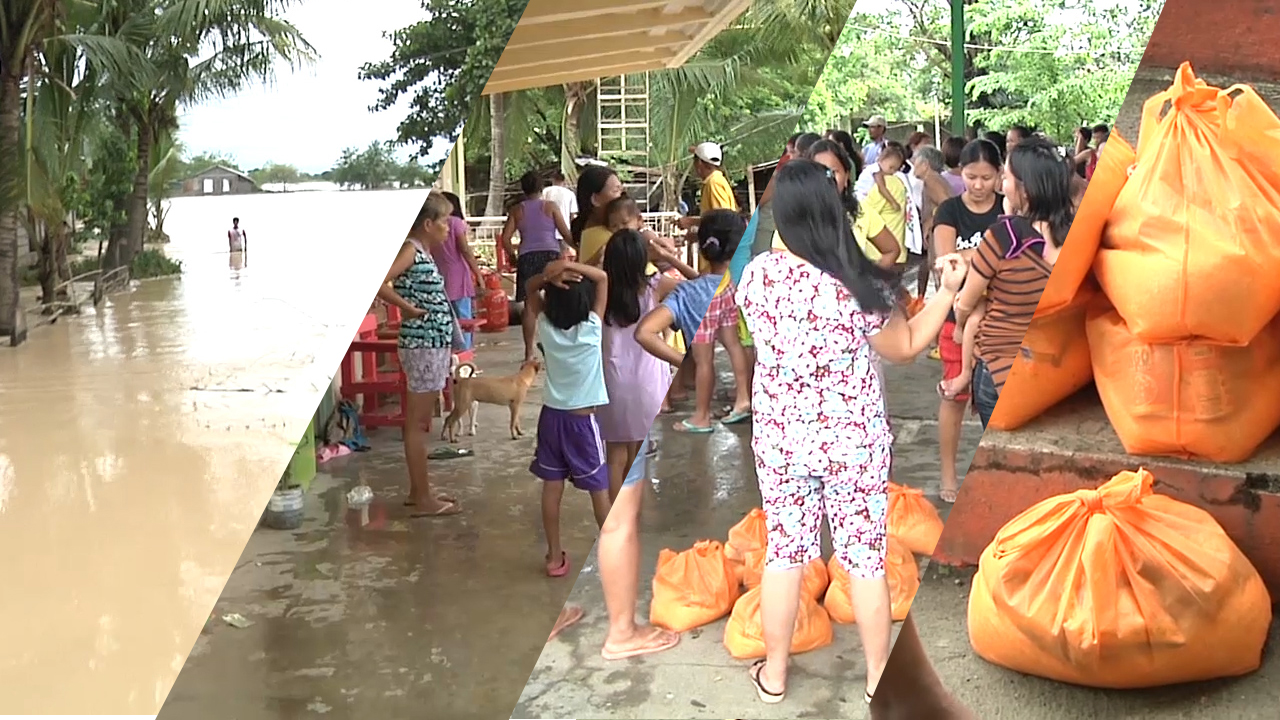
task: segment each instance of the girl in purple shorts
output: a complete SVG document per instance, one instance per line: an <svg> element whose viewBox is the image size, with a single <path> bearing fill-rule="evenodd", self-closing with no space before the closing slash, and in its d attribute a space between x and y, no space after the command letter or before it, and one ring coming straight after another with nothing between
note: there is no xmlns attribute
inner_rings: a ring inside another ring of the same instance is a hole
<svg viewBox="0 0 1280 720"><path fill-rule="evenodd" d="M543 393L544 404L539 417L535 455L529 470L543 481L542 514L547 545L546 572L550 577L563 577L569 573L570 562L560 542L560 511L566 481L590 494L597 523L603 526L611 506L607 457L595 410L610 403L604 376L602 347L603 323L608 294L608 279L602 269L561 260L548 264L542 274L531 279L526 286L525 324L534 323L544 357L546 377Z"/></svg>

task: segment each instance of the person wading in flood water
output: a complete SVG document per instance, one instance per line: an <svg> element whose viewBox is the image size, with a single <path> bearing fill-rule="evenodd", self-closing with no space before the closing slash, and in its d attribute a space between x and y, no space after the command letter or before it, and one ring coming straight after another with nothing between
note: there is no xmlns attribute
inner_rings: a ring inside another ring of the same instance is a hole
<svg viewBox="0 0 1280 720"><path fill-rule="evenodd" d="M247 234L245 230L240 227L240 219L237 217L233 219L233 227L228 231L229 251L233 253L244 252L247 247Z"/></svg>

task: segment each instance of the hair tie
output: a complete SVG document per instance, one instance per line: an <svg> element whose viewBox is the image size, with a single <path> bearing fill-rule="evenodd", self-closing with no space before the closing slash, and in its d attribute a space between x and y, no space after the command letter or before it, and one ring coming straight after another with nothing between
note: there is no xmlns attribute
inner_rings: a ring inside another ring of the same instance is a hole
<svg viewBox="0 0 1280 720"><path fill-rule="evenodd" d="M702 242L703 246L709 248L713 248L718 247L720 243L719 239L714 236L709 236L706 240Z"/></svg>

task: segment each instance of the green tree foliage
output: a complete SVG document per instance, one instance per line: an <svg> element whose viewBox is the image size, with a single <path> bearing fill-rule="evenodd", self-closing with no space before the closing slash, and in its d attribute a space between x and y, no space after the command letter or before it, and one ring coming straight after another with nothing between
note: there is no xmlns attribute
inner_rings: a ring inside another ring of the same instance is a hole
<svg viewBox="0 0 1280 720"><path fill-rule="evenodd" d="M289 185L299 183L303 176L296 167L286 164L270 163L251 174L254 179L259 185L266 184L280 184L287 191Z"/></svg>
<svg viewBox="0 0 1280 720"><path fill-rule="evenodd" d="M381 112L394 107L402 97L412 97L409 114L400 125L398 142L417 146L418 156L425 156L437 139L455 140L478 102L480 94L529 0L421 0L429 19L387 34L395 47L389 59L364 65L361 78L383 83L379 100L373 109Z"/></svg>
<svg viewBox="0 0 1280 720"><path fill-rule="evenodd" d="M362 151L352 148L345 149L332 171L332 181L346 188L380 189L388 186L399 179L402 169L394 154L394 143L386 142L375 142Z"/></svg>
<svg viewBox="0 0 1280 720"><path fill-rule="evenodd" d="M1114 120L1164 0L1116 2L1109 0L1056 0L1051 10L1032 0L966 0L967 113L970 121L996 129L1021 124L1035 127L1065 141L1080 124ZM946 0L896 0L877 12L854 14L815 90L804 119L807 126L828 127L844 119L883 114L891 120L914 121L931 119L935 113L935 96L945 118L950 115L950 3Z"/></svg>

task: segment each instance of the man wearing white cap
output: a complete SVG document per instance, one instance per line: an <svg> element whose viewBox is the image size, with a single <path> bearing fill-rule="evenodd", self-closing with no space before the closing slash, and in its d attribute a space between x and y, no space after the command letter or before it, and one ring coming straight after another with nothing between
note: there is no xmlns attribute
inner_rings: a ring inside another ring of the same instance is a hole
<svg viewBox="0 0 1280 720"><path fill-rule="evenodd" d="M694 160L694 171L702 181L700 196L700 215L704 215L712 210L727 209L737 212L738 208L732 187L723 170L723 154L720 146L712 142L703 142L692 149ZM687 230L699 227L700 217L686 217L679 220L679 227Z"/></svg>
<svg viewBox="0 0 1280 720"><path fill-rule="evenodd" d="M861 124L867 129L872 141L863 148L864 166L875 166L880 152L885 146L887 142L885 136L887 128L887 120L882 116L876 114Z"/></svg>

